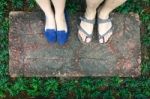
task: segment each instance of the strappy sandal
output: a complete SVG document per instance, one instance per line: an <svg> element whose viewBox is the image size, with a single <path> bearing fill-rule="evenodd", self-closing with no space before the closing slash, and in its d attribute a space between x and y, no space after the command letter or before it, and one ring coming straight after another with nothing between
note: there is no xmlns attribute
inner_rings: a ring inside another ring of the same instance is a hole
<svg viewBox="0 0 150 99"><path fill-rule="evenodd" d="M87 41L87 37L88 38L92 39L93 33L89 33L84 30L81 26L77 25L78 29L79 30L85 34L86 34L86 37L84 41L78 32L78 37L81 43L84 44L89 44L85 41ZM80 17L80 20L94 25L95 23L95 19L91 20L88 19L84 17Z"/></svg>
<svg viewBox="0 0 150 99"><path fill-rule="evenodd" d="M114 28L112 25L110 29L103 34L102 36L100 33L97 34L99 35L99 41L100 41L100 39L103 39L103 43L107 43L109 40L107 42L105 42L105 38L104 37L105 37L105 35L107 35L108 33L113 32ZM97 21L99 26L99 24L107 23L107 22L112 22L112 18L111 19L100 19L99 17ZM109 39L110 39L110 38ZM99 43L100 43L100 42Z"/></svg>

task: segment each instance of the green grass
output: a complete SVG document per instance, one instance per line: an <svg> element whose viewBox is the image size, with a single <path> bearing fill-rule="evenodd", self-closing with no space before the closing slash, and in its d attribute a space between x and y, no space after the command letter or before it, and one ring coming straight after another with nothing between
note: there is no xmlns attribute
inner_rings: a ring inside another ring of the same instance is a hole
<svg viewBox="0 0 150 99"><path fill-rule="evenodd" d="M17 78L10 78L8 75L8 62L9 58L8 47L8 32L9 26L8 15L11 10L18 10L33 11L31 10L37 7L37 6L34 0L0 0L0 97L3 98L14 97L18 97L24 95L26 92L25 96L32 97L37 97L39 96L55 98L60 99L68 97L81 98L97 98L112 99L117 98L126 99L130 98L143 99L147 99L150 95L150 10L150 1L148 0L128 0L128 2L123 5L116 10L116 12L124 13L127 14L130 12L134 12L139 14L142 22L141 28L141 38L143 58L142 59L142 74L141 76L137 78L133 78L129 77L127 78L111 77L102 77L96 78L88 77L80 78L76 78L61 80L58 78L34 78L36 77L28 78L21 77ZM67 8L71 14L75 13L80 10L83 6L80 6L81 0L76 0L76 2L71 4L71 0L68 0L69 3L67 3Z"/></svg>

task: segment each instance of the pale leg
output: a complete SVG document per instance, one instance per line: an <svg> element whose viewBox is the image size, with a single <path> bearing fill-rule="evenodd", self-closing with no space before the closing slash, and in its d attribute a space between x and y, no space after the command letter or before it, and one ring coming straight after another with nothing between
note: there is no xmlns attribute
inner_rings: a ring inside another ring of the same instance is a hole
<svg viewBox="0 0 150 99"><path fill-rule="evenodd" d="M53 6L54 4L55 12L55 17L57 28L58 31L62 31L63 30L67 32L67 26L65 16L65 11L64 13L66 0L52 0Z"/></svg>
<svg viewBox="0 0 150 99"><path fill-rule="evenodd" d="M105 0L104 6L103 4L101 8L99 11L100 11L98 15L99 18L104 19L108 19L109 18L109 14L115 9L124 3L125 3L126 0ZM112 24L111 22L106 22L108 23L99 24L98 29L100 34L102 35L107 32L107 30L111 28ZM104 39L106 40L103 42L103 39L100 40L100 43L103 43L107 42L110 37L112 34L112 32L108 33L107 35L105 35Z"/></svg>
<svg viewBox="0 0 150 99"><path fill-rule="evenodd" d="M36 0L37 4L38 4L45 14L46 18L45 29L56 29L55 21L54 14L52 10L51 4L50 0Z"/></svg>

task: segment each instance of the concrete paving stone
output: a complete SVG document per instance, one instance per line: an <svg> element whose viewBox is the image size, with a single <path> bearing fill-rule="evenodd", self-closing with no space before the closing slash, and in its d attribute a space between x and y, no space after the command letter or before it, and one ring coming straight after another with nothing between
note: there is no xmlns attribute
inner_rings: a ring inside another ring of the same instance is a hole
<svg viewBox="0 0 150 99"><path fill-rule="evenodd" d="M140 21L138 15L133 13L131 14L125 15L117 13L113 13L111 14L113 26L114 26L114 30L113 34L108 43L104 44L99 44L97 36L97 27L94 28L94 36L92 41L89 45L84 45L80 43L77 37L77 31L78 33L77 25L79 22L78 17L84 13L80 12L70 16L69 27L70 25L70 33L69 42L64 46L60 46L57 44L49 44L45 38L43 34L44 27L45 23L45 18L43 12L23 12L17 11L10 13L10 21L11 21L9 33L9 73L11 77L16 77L22 75L26 77L31 77L35 76L40 77L70 77L93 76L105 76L136 77L141 74L140 70L141 70L140 66L141 62L141 54L140 31Z"/></svg>

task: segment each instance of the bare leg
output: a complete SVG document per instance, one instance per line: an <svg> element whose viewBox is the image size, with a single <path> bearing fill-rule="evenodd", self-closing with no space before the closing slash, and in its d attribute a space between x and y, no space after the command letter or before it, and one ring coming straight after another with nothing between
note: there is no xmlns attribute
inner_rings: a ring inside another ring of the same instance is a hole
<svg viewBox="0 0 150 99"><path fill-rule="evenodd" d="M86 18L90 20L91 20L95 19L96 13L96 11L98 7L103 1L104 0L86 0L87 8L86 7L85 18ZM81 21L80 26L89 33L92 33L93 31L93 29L94 25ZM83 33L79 30L78 32L81 36L84 41L86 37L86 34ZM91 40L89 37L86 42L89 43Z"/></svg>
<svg viewBox="0 0 150 99"><path fill-rule="evenodd" d="M116 8L123 4L126 0L105 0L105 3L104 4L99 11L100 11L98 17L102 19L108 19L109 18L109 14ZM109 22L107 23L99 24L98 29L100 34L102 35L107 32L107 30L111 28L112 24L113 23ZM105 35L104 39L106 40L103 42L103 39L100 40L100 43L103 43L107 42L109 38L112 34L112 32L108 33L107 35Z"/></svg>
<svg viewBox="0 0 150 99"><path fill-rule="evenodd" d="M51 3L50 0L43 0L45 1L41 0L36 0L36 1L41 8L45 14L46 18L46 22L45 29L56 29L55 21L54 16L54 14L51 7Z"/></svg>
<svg viewBox="0 0 150 99"><path fill-rule="evenodd" d="M65 30L67 33L67 26L65 18L65 14L64 13L66 0L52 0L53 6L54 4L55 12L55 17L57 28L58 31Z"/></svg>

